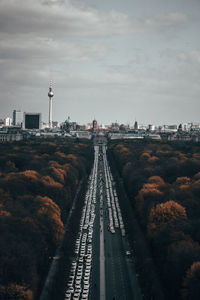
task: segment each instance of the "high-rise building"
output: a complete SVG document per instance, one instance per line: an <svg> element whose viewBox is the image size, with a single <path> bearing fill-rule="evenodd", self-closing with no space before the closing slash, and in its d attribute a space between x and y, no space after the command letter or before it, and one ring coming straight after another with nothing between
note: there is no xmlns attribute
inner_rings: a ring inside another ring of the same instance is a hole
<svg viewBox="0 0 200 300"><path fill-rule="evenodd" d="M8 117L4 119L4 122L5 126L12 126L12 119L9 117Z"/></svg>
<svg viewBox="0 0 200 300"><path fill-rule="evenodd" d="M134 130L138 130L138 125L137 121L135 121L134 126Z"/></svg>
<svg viewBox="0 0 200 300"><path fill-rule="evenodd" d="M41 113L24 113L24 118L23 125L24 129L41 129L41 123L42 125L41 117Z"/></svg>
<svg viewBox="0 0 200 300"><path fill-rule="evenodd" d="M22 128L23 118L23 112L19 110L14 110L13 113L13 125L16 126L21 126Z"/></svg>

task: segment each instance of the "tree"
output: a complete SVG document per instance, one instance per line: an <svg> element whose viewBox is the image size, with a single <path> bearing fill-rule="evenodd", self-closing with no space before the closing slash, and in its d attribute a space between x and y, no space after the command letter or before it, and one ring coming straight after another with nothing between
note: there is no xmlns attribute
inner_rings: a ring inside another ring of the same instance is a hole
<svg viewBox="0 0 200 300"><path fill-rule="evenodd" d="M151 210L148 219L148 225L147 230L148 228L148 233L150 236L152 235L158 230L167 224L172 222L178 219L186 219L187 217L186 211L184 207L172 200L171 200L164 203L158 204L154 207Z"/></svg>
<svg viewBox="0 0 200 300"><path fill-rule="evenodd" d="M183 285L182 296L184 300L199 300L200 298L200 261L197 261L193 263L187 272L185 277L183 281Z"/></svg>
<svg viewBox="0 0 200 300"><path fill-rule="evenodd" d="M178 294L180 297L181 291L181 286L186 272L193 262L199 259L200 252L200 248L199 244L194 242L190 237L189 239L185 240L178 241L171 244L168 248L168 255L165 267L165 278L168 282L168 286L169 285L172 292L172 294L176 293L178 299Z"/></svg>
<svg viewBox="0 0 200 300"><path fill-rule="evenodd" d="M26 286L13 283L12 283L7 286L1 285L0 286L0 299L5 300L19 300L17 299L24 300L33 300L33 294L31 290L31 289Z"/></svg>

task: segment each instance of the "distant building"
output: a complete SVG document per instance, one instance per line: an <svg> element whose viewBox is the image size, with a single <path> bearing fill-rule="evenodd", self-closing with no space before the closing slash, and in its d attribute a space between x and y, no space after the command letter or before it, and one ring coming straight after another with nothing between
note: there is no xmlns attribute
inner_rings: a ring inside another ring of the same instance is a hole
<svg viewBox="0 0 200 300"><path fill-rule="evenodd" d="M14 110L13 113L13 124L14 126L18 126L22 127L23 121L23 112L19 110Z"/></svg>
<svg viewBox="0 0 200 300"><path fill-rule="evenodd" d="M24 129L41 129L42 122L41 119L41 113L24 113L24 118L23 125Z"/></svg>
<svg viewBox="0 0 200 300"><path fill-rule="evenodd" d="M176 125L163 125L158 127L158 131L164 133L177 132L178 128L178 126Z"/></svg>
<svg viewBox="0 0 200 300"><path fill-rule="evenodd" d="M12 119L9 117L8 117L4 119L4 125L7 126L12 126Z"/></svg>
<svg viewBox="0 0 200 300"><path fill-rule="evenodd" d="M22 140L23 139L23 135L21 129L14 127L5 127L0 130L0 142L18 141Z"/></svg>
<svg viewBox="0 0 200 300"><path fill-rule="evenodd" d="M0 119L0 127L4 126L4 120L2 119Z"/></svg>
<svg viewBox="0 0 200 300"><path fill-rule="evenodd" d="M71 121L70 116L68 116L68 118L64 121L66 122L62 123L60 127L61 127L61 129L67 132L70 132L70 130L76 130L76 122L72 122L72 119Z"/></svg>
<svg viewBox="0 0 200 300"><path fill-rule="evenodd" d="M190 123L182 123L178 126L178 130L181 131L185 131L186 132L190 131L190 130L192 126L192 124Z"/></svg>
<svg viewBox="0 0 200 300"><path fill-rule="evenodd" d="M161 136L158 134L149 134L144 138L148 139L157 140L161 140Z"/></svg>
<svg viewBox="0 0 200 300"><path fill-rule="evenodd" d="M120 131L119 130L119 125L116 121L115 123L112 123L111 126L111 130L115 131L116 132Z"/></svg>
<svg viewBox="0 0 200 300"><path fill-rule="evenodd" d="M127 128L126 127L124 124L122 124L119 126L119 130L123 132L125 132Z"/></svg>
<svg viewBox="0 0 200 300"><path fill-rule="evenodd" d="M138 130L138 125L137 121L135 121L134 126L134 130Z"/></svg>
<svg viewBox="0 0 200 300"><path fill-rule="evenodd" d="M52 126L53 128L57 128L61 126L60 125L58 121L52 121Z"/></svg>
<svg viewBox="0 0 200 300"><path fill-rule="evenodd" d="M88 131L72 131L69 133L73 134L71 135L81 139L91 139L92 136L90 132Z"/></svg>
<svg viewBox="0 0 200 300"><path fill-rule="evenodd" d="M98 125L96 120L93 120L93 124L92 122L93 126L93 130L97 130L98 129Z"/></svg>
<svg viewBox="0 0 200 300"><path fill-rule="evenodd" d="M195 131L199 131L200 129L200 124L198 123L194 123L196 124L192 123L191 126L191 130Z"/></svg>
<svg viewBox="0 0 200 300"><path fill-rule="evenodd" d="M148 128L148 126L146 125L140 124L139 126L138 124L138 129L141 130L145 130L145 132Z"/></svg>
<svg viewBox="0 0 200 300"><path fill-rule="evenodd" d="M144 134L138 133L127 133L123 132L125 133L120 132L122 133L117 132L119 133L115 132L110 132L108 135L108 136L111 140L122 139L142 139L144 138Z"/></svg>
<svg viewBox="0 0 200 300"><path fill-rule="evenodd" d="M155 126L156 125L150 124L148 126L148 130L150 131L154 131L156 129Z"/></svg>

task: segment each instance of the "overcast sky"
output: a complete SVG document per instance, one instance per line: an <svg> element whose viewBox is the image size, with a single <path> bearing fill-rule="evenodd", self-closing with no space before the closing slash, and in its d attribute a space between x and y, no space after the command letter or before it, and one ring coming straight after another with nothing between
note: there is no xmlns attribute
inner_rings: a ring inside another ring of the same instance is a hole
<svg viewBox="0 0 200 300"><path fill-rule="evenodd" d="M11 116L14 109L19 109L28 112L41 112L43 121L48 121L48 90L50 78L52 76L54 93L53 104L53 120L64 121L69 115L73 121L81 123L88 123L95 117L99 123L108 124L115 121L133 124L136 119L139 124L177 124L183 122L200 122L200 0L84 0L80 1L68 0L0 0L0 118Z"/></svg>

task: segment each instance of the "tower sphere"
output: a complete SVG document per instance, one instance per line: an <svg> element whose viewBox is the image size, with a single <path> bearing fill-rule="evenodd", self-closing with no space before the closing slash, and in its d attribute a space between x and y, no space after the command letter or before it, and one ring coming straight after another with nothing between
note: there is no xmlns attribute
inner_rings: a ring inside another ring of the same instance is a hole
<svg viewBox="0 0 200 300"><path fill-rule="evenodd" d="M55 95L54 94L51 87L49 88L48 97L51 98Z"/></svg>

